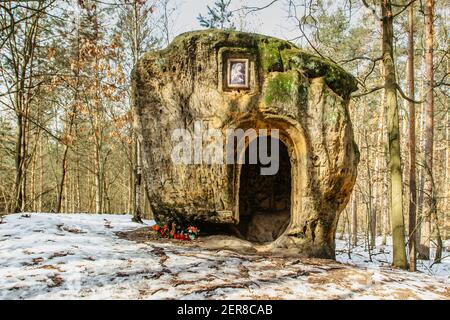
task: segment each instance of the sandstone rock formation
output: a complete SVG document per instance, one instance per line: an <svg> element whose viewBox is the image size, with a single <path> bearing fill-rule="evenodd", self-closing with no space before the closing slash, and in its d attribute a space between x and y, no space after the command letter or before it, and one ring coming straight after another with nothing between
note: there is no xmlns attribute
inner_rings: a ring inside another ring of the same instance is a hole
<svg viewBox="0 0 450 320"><path fill-rule="evenodd" d="M153 213L157 221L202 225L204 231L215 226L235 226L236 234L250 241L269 242L272 250L287 250L314 257L334 258L335 232L339 215L349 200L356 178L359 155L354 139L348 108L350 93L356 90L356 80L337 65L308 53L285 41L261 35L237 32L208 30L181 34L166 49L145 54L136 66L133 77L133 90L136 126L142 146L145 181ZM175 164L170 157L176 143L172 138L173 130L183 128L194 133L194 123L200 119L206 128L220 129L224 134L227 129L279 129L279 139L286 150L287 160L280 163L281 177L264 179L245 172L247 164ZM229 63L233 59L244 59L248 65L247 88L230 86Z"/></svg>

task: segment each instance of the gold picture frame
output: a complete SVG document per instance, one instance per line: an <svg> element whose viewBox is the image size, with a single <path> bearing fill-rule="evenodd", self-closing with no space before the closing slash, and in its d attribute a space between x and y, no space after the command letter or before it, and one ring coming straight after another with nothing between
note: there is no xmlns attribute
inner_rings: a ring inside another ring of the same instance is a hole
<svg viewBox="0 0 450 320"><path fill-rule="evenodd" d="M249 89L249 59L235 58L229 58L227 62L227 88L245 89Z"/></svg>

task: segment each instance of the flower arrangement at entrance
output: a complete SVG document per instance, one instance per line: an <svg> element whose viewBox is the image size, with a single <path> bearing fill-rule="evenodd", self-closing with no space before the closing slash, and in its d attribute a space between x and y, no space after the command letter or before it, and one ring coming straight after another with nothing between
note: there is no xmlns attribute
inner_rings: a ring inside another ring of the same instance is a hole
<svg viewBox="0 0 450 320"><path fill-rule="evenodd" d="M152 226L153 232L157 234L159 237L169 239L180 240L184 241L195 240L198 236L200 231L197 227L193 226L189 226L188 228L182 228L178 226L173 222L170 229L166 224L164 225L156 224Z"/></svg>

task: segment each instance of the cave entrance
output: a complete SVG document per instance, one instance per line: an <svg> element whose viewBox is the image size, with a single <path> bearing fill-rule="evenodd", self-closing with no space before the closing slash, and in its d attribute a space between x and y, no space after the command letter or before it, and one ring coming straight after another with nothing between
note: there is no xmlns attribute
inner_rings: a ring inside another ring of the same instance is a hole
<svg viewBox="0 0 450 320"><path fill-rule="evenodd" d="M291 207L291 163L287 147L282 141L278 140L279 150L279 171L274 175L261 175L261 167L267 167L267 165L263 165L258 154L256 165L249 163L249 150L257 150L256 146L250 147L253 143L260 147L260 143L265 143L268 147L268 155L272 158L271 139L276 139L269 136L261 136L251 141L245 152L245 161L242 165L240 175L239 200L239 223L237 227L242 238L249 241L260 243L264 243L271 242L278 238L286 229L290 221Z"/></svg>

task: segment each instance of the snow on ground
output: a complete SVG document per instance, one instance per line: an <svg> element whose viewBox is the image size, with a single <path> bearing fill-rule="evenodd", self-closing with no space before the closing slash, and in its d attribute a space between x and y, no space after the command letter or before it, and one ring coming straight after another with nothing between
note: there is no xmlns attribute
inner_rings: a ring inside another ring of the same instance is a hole
<svg viewBox="0 0 450 320"><path fill-rule="evenodd" d="M17 214L6 216L0 227L0 299L167 299L172 298L197 299L446 299L450 297L449 288L450 262L448 258L440 265L435 265L429 270L422 264L421 272L415 273L391 269L389 265L390 247L378 247L372 262L367 262L367 255L360 246L352 250L350 260L345 247L345 241L338 241L338 260L345 263L327 261L316 259L305 259L256 255L244 255L226 250L211 251L190 246L160 242L138 243L118 238L114 232L132 230L142 226L131 222L131 217L127 215L47 214L32 214L30 218ZM150 226L153 221L146 221Z"/></svg>
<svg viewBox="0 0 450 320"><path fill-rule="evenodd" d="M391 237L387 237L386 245L382 245L382 237L376 237L376 247L371 251L370 258L367 248L367 241L364 239L358 239L358 246L349 248L348 238L344 235L343 239L339 239L339 234L336 243L336 247L337 261L371 269L377 269L381 267L389 267L392 260L392 241ZM450 240L444 241L444 251L442 254L442 263L434 263L435 248L431 247L431 260L417 260L417 266L418 272L434 276L446 278L450 280L450 252L445 250L450 249Z"/></svg>

